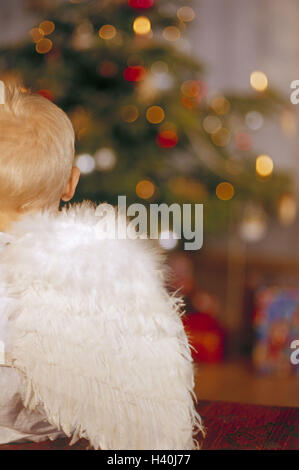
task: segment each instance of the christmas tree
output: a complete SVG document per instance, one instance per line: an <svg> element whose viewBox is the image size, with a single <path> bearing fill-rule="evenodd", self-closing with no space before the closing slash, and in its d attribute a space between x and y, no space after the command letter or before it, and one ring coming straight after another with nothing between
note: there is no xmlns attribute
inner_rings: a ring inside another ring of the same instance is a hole
<svg viewBox="0 0 299 470"><path fill-rule="evenodd" d="M253 149L251 134L263 125L263 119L283 110L285 105L278 95L269 89L266 74L254 70L250 78L252 90L247 96L215 94L205 86L203 65L186 50L186 30L193 21L195 14L191 2L154 0L73 0L69 1L29 0L28 5L40 19L23 42L1 50L1 80L13 78L22 81L25 93L28 88L52 100L66 111L73 122L77 139L77 165L83 170L77 200L85 198L116 204L118 195L126 195L128 202L205 203L205 227L208 232L226 227L228 219L238 222L244 213L244 208L253 207L264 213L274 214L283 197L287 197L291 189L289 176L273 170L272 158Z"/></svg>

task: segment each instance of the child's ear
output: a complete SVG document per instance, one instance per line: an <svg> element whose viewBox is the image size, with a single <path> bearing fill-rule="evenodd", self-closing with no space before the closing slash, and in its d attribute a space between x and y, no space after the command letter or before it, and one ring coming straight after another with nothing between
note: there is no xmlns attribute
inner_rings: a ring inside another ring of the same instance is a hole
<svg viewBox="0 0 299 470"><path fill-rule="evenodd" d="M70 177L68 182L61 197L62 200L66 202L70 201L73 197L75 193L79 180L80 176L80 169L74 166L72 169Z"/></svg>

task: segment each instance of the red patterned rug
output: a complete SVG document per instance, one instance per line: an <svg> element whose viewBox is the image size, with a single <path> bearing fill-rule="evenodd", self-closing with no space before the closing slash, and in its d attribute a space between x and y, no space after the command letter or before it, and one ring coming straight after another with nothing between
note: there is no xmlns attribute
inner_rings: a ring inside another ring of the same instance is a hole
<svg viewBox="0 0 299 470"><path fill-rule="evenodd" d="M299 408L269 407L231 403L202 401L197 404L198 410L202 417L207 431L206 438L202 441L202 449L217 450L223 449L236 450L290 450L299 449ZM53 442L47 441L38 444L32 443L12 444L0 446L0 450L84 450L87 446L86 440L81 440L72 447L68 446L69 439L60 439Z"/></svg>

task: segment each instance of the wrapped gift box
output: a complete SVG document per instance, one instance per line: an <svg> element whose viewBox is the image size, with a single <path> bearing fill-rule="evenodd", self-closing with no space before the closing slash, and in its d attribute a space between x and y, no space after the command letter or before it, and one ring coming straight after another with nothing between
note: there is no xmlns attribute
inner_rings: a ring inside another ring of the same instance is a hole
<svg viewBox="0 0 299 470"><path fill-rule="evenodd" d="M277 373L285 375L294 374L299 374L299 364L293 364L291 360L291 355L294 350L290 347L292 342L299 339L299 288L266 287L259 290L256 296L256 307L253 318L255 334L255 342L253 350L253 361L257 370L263 373Z"/></svg>

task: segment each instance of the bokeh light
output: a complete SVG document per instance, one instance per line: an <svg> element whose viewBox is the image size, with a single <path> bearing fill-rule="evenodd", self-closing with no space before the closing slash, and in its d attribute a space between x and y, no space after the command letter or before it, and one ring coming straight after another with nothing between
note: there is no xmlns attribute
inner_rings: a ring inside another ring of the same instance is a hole
<svg viewBox="0 0 299 470"><path fill-rule="evenodd" d="M266 90L268 86L268 79L265 73L261 71L257 70L253 72L252 72L250 76L250 83L253 89L254 89L261 92Z"/></svg>
<svg viewBox="0 0 299 470"><path fill-rule="evenodd" d="M137 120L138 116L139 116L139 112L136 106L132 105L127 105L121 109L121 113L122 119L126 122L131 123Z"/></svg>
<svg viewBox="0 0 299 470"><path fill-rule="evenodd" d="M128 0L128 3L131 8L138 9L146 9L151 8L154 4L154 0Z"/></svg>
<svg viewBox="0 0 299 470"><path fill-rule="evenodd" d="M184 81L181 86L181 92L186 96L190 98L192 98L197 97L200 93L201 89L200 84L200 82L195 80L186 80L188 81Z"/></svg>
<svg viewBox="0 0 299 470"><path fill-rule="evenodd" d="M100 28L99 33L100 38L104 39L105 40L109 40L113 39L116 35L117 32L115 27L113 25L107 24L105 25L104 25Z"/></svg>
<svg viewBox="0 0 299 470"><path fill-rule="evenodd" d="M195 13L193 9L191 7L187 6L182 6L184 7L179 8L177 12L177 15L180 20L185 22L189 22L193 20L195 17Z"/></svg>
<svg viewBox="0 0 299 470"><path fill-rule="evenodd" d="M220 115L223 115L229 112L230 108L230 104L228 100L223 96L215 96L211 101L210 105L214 112L215 112Z"/></svg>
<svg viewBox="0 0 299 470"><path fill-rule="evenodd" d="M245 121L247 126L251 129L253 130L257 130L261 128L263 126L264 120L262 115L261 114L261 113L254 111L250 111L252 112L247 113L245 117Z"/></svg>
<svg viewBox="0 0 299 470"><path fill-rule="evenodd" d="M125 79L126 80L132 82L138 82L142 81L145 77L146 73L146 69L142 66L137 65L135 66L130 66L125 69L123 75Z"/></svg>
<svg viewBox="0 0 299 470"><path fill-rule="evenodd" d="M149 19L147 17L143 16L139 16L134 20L133 27L135 34L140 35L145 35L151 32L151 23Z"/></svg>
<svg viewBox="0 0 299 470"><path fill-rule="evenodd" d="M109 148L104 147L97 151L94 158L95 158L96 165L97 169L101 170L102 171L108 171L113 169L116 163L116 156L113 150Z"/></svg>
<svg viewBox="0 0 299 470"><path fill-rule="evenodd" d="M145 179L138 182L138 183L136 186L136 193L138 197L144 199L148 199L152 197L154 195L155 191L155 186L152 181L148 180Z"/></svg>
<svg viewBox="0 0 299 470"><path fill-rule="evenodd" d="M51 40L47 38L42 38L36 45L36 51L41 54L45 54L49 52L52 49L53 45L52 41Z"/></svg>
<svg viewBox="0 0 299 470"><path fill-rule="evenodd" d="M264 216L262 212L261 213L257 212L258 213L247 214L241 223L239 231L242 239L247 242L256 242L260 240L265 236L267 229L267 224Z"/></svg>
<svg viewBox="0 0 299 470"><path fill-rule="evenodd" d="M282 225L289 226L293 223L296 217L297 211L297 205L295 197L291 194L283 194L280 198L278 206L278 216L280 221Z"/></svg>
<svg viewBox="0 0 299 470"><path fill-rule="evenodd" d="M78 156L77 157L75 161L76 166L79 168L82 174L88 174L94 171L96 164L95 160L92 155L86 154L82 154Z"/></svg>
<svg viewBox="0 0 299 470"><path fill-rule="evenodd" d="M152 106L146 110L146 117L149 122L153 124L157 124L162 122L164 120L165 116L164 110L159 106Z"/></svg>
<svg viewBox="0 0 299 470"><path fill-rule="evenodd" d="M45 35L49 35L55 30L55 26L54 22L46 20L47 21L43 21L39 26L39 28L44 34Z"/></svg>
<svg viewBox="0 0 299 470"><path fill-rule="evenodd" d="M214 144L220 147L224 147L228 145L230 141L231 135L230 131L228 129L224 128L220 128L220 129L215 132L214 131L211 135L211 138Z"/></svg>
<svg viewBox="0 0 299 470"><path fill-rule="evenodd" d="M159 146L163 148L172 148L176 146L178 142L178 137L176 131L171 129L165 129L158 133L157 137L156 141Z"/></svg>
<svg viewBox="0 0 299 470"><path fill-rule="evenodd" d="M232 184L228 182L222 182L220 183L219 183L216 189L216 194L219 199L225 201L227 201L233 198L235 192Z"/></svg>
<svg viewBox="0 0 299 470"><path fill-rule="evenodd" d="M39 42L42 38L43 40L44 35L43 31L41 29L37 28L33 28L30 30L30 34L34 42Z"/></svg>
<svg viewBox="0 0 299 470"><path fill-rule="evenodd" d="M165 39L172 42L176 41L181 38L181 33L179 29L177 27L173 26L169 26L165 28L164 27L163 34L162 32L164 39Z"/></svg>
<svg viewBox="0 0 299 470"><path fill-rule="evenodd" d="M274 167L273 161L271 157L267 155L262 154L256 158L256 172L259 176L263 177L267 177L271 175L273 171Z"/></svg>
<svg viewBox="0 0 299 470"><path fill-rule="evenodd" d="M222 124L220 118L216 116L209 115L205 117L203 121L203 127L206 132L212 134L210 133L214 133L220 130L222 126Z"/></svg>

